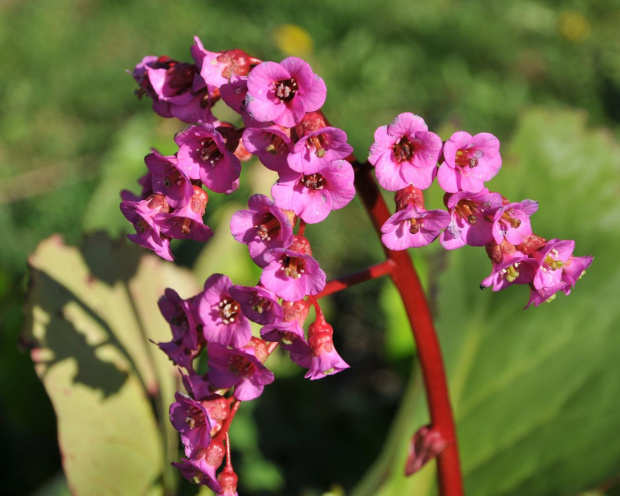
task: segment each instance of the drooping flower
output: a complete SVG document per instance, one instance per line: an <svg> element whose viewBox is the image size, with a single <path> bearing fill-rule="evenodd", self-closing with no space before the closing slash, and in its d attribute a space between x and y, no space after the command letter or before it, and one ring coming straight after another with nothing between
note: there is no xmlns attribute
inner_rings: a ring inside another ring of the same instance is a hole
<svg viewBox="0 0 620 496"><path fill-rule="evenodd" d="M482 281L480 287L484 289L492 286L493 291L499 291L504 289L513 284L528 284L532 282L538 268L538 262L534 259L517 250L509 254L504 253L500 262L493 264L493 268L491 274Z"/></svg>
<svg viewBox="0 0 620 496"><path fill-rule="evenodd" d="M230 346L239 348L246 344L251 338L251 330L249 321L241 311L241 306L230 294L232 283L228 277L222 274L213 274L205 281L204 290L194 298L194 304L199 321L203 324L203 334L208 343L219 343L225 346Z"/></svg>
<svg viewBox="0 0 620 496"><path fill-rule="evenodd" d="M231 296L240 304L242 313L252 321L262 325L273 324L280 322L283 317L283 311L281 305L277 302L277 298L274 293L261 286L249 287L245 286L233 285L230 289Z"/></svg>
<svg viewBox="0 0 620 496"><path fill-rule="evenodd" d="M344 159L352 153L353 149L347 142L347 136L345 132L337 128L331 127L325 127L305 135L295 143L293 150L288 156L288 165L292 170L308 175L317 173L324 169L326 165L333 161Z"/></svg>
<svg viewBox="0 0 620 496"><path fill-rule="evenodd" d="M251 347L242 349L230 349L218 343L208 343L207 348L209 360L209 370L206 377L214 387L220 389L235 387L234 397L242 401L248 401L256 398L261 395L265 385L270 384L274 379L273 373L267 369L255 355L255 349Z"/></svg>
<svg viewBox="0 0 620 496"><path fill-rule="evenodd" d="M502 206L502 199L500 193L491 193L484 187L479 193L472 193L464 191L445 195L445 203L450 213L450 223L440 236L440 242L445 249L456 249L466 245L475 246L485 246L493 240L492 227L493 227L492 216L496 209Z"/></svg>
<svg viewBox="0 0 620 496"><path fill-rule="evenodd" d="M531 200L524 200L520 202L509 203L497 209L494 215L493 220L492 232L495 242L499 244L505 239L513 245L521 244L526 238L532 234L530 216L538 210L538 202Z"/></svg>
<svg viewBox="0 0 620 496"><path fill-rule="evenodd" d="M275 248L268 251L265 257L268 262L261 275L261 284L285 300L290 301L301 300L304 296L317 294L325 288L326 277L324 272L320 267L318 263L311 255L309 243L305 238L296 235L295 240L290 249Z"/></svg>
<svg viewBox="0 0 620 496"><path fill-rule="evenodd" d="M287 159L293 147L288 131L280 126L273 125L273 126L258 128L246 128L243 134L243 142L247 150L258 157L262 164L269 169L281 173L291 172L287 160Z"/></svg>
<svg viewBox="0 0 620 496"><path fill-rule="evenodd" d="M269 262L265 258L265 253L272 248L288 248L293 240L293 233L290 218L265 195L257 194L251 196L248 201L249 210L241 210L234 213L231 219L230 225L231 233L237 241L248 245L250 255L255 263L261 267L267 266Z"/></svg>
<svg viewBox="0 0 620 496"><path fill-rule="evenodd" d="M211 424L209 416L205 406L201 403L184 394L177 392L175 396L176 401L171 404L169 411L170 421L173 426L181 435L181 440L185 450L185 455L190 458L196 455L199 451L209 446L211 439Z"/></svg>
<svg viewBox="0 0 620 496"><path fill-rule="evenodd" d="M223 489L217 480L216 471L221 465L223 461L225 453L225 449L222 442L214 438L209 445L204 449L199 451L195 456L188 459L183 458L180 462L173 462L172 465L180 471L182 476L191 482L198 485L205 485L215 492L219 492Z"/></svg>
<svg viewBox="0 0 620 496"><path fill-rule="evenodd" d="M414 247L420 247L429 244L435 240L443 229L447 227L450 221L450 215L445 210L434 210L428 211L409 205L403 210L397 212L386 221L381 228L382 235L381 239L383 244L390 249L395 250L403 250Z"/></svg>
<svg viewBox="0 0 620 496"><path fill-rule="evenodd" d="M476 193L482 190L485 182L493 178L501 168L502 160L499 152L500 142L496 137L488 133L479 133L472 137L468 132L458 131L452 135L450 139L445 142L443 149L444 162L439 168L437 175L439 184L445 192L454 193L461 191L468 191L472 193Z"/></svg>
<svg viewBox="0 0 620 496"><path fill-rule="evenodd" d="M261 122L272 121L276 124L290 128L299 123L306 112L318 110L324 103L326 96L326 86L322 79L312 72L311 66L301 59L296 57L288 57L279 63L273 62L263 62L251 70L248 76L248 93L246 99L246 108L252 117Z"/></svg>
<svg viewBox="0 0 620 496"><path fill-rule="evenodd" d="M325 219L332 210L340 209L348 205L355 195L354 178L354 172L350 163L344 160L337 160L324 165L318 172L307 175L299 173L284 174L273 186L271 192L276 203L280 208L292 210L307 223L318 223Z"/></svg>
<svg viewBox="0 0 620 496"><path fill-rule="evenodd" d="M154 149L151 153L146 156L144 160L151 174L152 188L153 192L164 195L171 208L179 208L189 203L193 193L192 185L188 177L182 170L177 167L177 161L175 156L166 157Z"/></svg>
<svg viewBox="0 0 620 496"><path fill-rule="evenodd" d="M379 127L375 132L375 141L370 149L369 162L375 166L378 182L385 190L396 191L404 188L411 184L416 187L423 190L429 187L435 175L437 162L442 148L441 138L430 131L422 118L411 113L407 112L398 115L389 125Z"/></svg>
<svg viewBox="0 0 620 496"><path fill-rule="evenodd" d="M278 342L282 348L290 352L291 360L300 366L306 368L310 368L311 356L311 350L305 338L305 334L303 326L308 314L310 306L309 302L305 300L301 300L294 302L284 301L282 305L284 316L282 322L266 325L260 331L261 336L265 341Z"/></svg>
<svg viewBox="0 0 620 496"><path fill-rule="evenodd" d="M332 375L350 367L340 356L336 350L333 343L333 329L320 314L315 322L310 325L308 331L308 342L311 350L309 370L304 377L313 380L320 379L328 375Z"/></svg>

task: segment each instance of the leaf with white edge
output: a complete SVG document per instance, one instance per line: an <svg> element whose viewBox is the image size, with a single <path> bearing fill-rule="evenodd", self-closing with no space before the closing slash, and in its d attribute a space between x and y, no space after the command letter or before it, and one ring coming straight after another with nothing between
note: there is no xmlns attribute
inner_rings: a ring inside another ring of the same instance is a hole
<svg viewBox="0 0 620 496"><path fill-rule="evenodd" d="M448 270L440 276L437 325L449 376L451 393L457 424L466 493L478 496L546 496L552 494L572 494L591 488L617 473L620 462L620 444L613 441L613 433L620 432L620 367L616 356L620 345L620 308L617 303L620 286L617 260L620 237L620 147L606 131L586 129L584 113L533 109L524 114L509 147L503 147L504 167L488 187L517 202L527 197L539 201L539 210L532 218L533 231L546 238L576 239L576 255L595 255L594 263L569 297L560 294L554 302L523 311L529 292L528 287L513 287L499 293L477 290L478 283L490 272L490 263L482 249L465 248L449 254ZM420 387L415 398L404 401L384 453L352 495L399 496L403 494L435 495L434 465L407 479L403 471L410 435L428 420Z"/></svg>
<svg viewBox="0 0 620 496"><path fill-rule="evenodd" d="M175 477L168 466L177 453L177 440L167 417L168 405L172 402L177 380L175 368L149 339L157 342L170 340L169 326L159 313L157 300L167 286L173 286L186 297L198 291L197 284L190 272L166 263L134 246L112 243L102 234L87 239L81 248L66 246L58 235L41 242L30 259L31 277L23 342L30 347L35 368L49 395L57 415L59 444L63 459L63 467L72 493L80 495L137 494L157 495L174 489Z"/></svg>

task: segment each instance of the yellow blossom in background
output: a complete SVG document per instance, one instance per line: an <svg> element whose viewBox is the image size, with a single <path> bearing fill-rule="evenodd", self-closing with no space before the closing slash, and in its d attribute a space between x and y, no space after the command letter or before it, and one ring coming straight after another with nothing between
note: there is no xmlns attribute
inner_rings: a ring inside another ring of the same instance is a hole
<svg viewBox="0 0 620 496"><path fill-rule="evenodd" d="M588 38L590 34L591 28L589 20L582 13L572 10L566 10L559 14L557 21L557 27L558 31L563 38L571 42L576 43L581 42Z"/></svg>
<svg viewBox="0 0 620 496"><path fill-rule="evenodd" d="M287 55L293 55L302 57L310 55L313 50L313 41L311 36L306 30L296 25L288 24L284 24L277 27L274 32L273 35L275 45L283 52Z"/></svg>

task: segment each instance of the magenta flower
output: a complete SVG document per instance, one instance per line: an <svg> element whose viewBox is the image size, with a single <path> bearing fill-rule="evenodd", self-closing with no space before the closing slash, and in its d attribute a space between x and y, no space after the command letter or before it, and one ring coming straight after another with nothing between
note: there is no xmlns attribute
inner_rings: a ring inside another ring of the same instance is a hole
<svg viewBox="0 0 620 496"><path fill-rule="evenodd" d="M289 131L279 126L274 125L269 127L257 128L246 128L243 134L243 142L248 152L258 157L262 164L269 169L281 173L286 173L291 171L288 164L287 159L293 147L289 134Z"/></svg>
<svg viewBox="0 0 620 496"><path fill-rule="evenodd" d="M189 203L193 193L192 185L187 175L177 167L177 161L175 156L166 157L154 149L151 153L146 156L144 160L151 174L152 188L153 192L164 195L171 208L179 208Z"/></svg>
<svg viewBox="0 0 620 496"><path fill-rule="evenodd" d="M225 346L230 346L239 348L245 345L251 339L251 330L249 321L241 311L241 306L230 294L232 283L228 277L222 274L213 274L205 281L204 290L194 298L194 307L197 313L198 319L203 325L203 334L208 343L219 343Z"/></svg>
<svg viewBox="0 0 620 496"><path fill-rule="evenodd" d="M526 308L533 304L537 306L543 302L553 300L557 292L561 290L568 295L575 284L592 262L593 256L576 257L572 255L575 245L574 240L564 240L552 239L541 249L533 253L533 257L539 262L539 269L534 277L530 299Z"/></svg>
<svg viewBox="0 0 620 496"><path fill-rule="evenodd" d="M235 182L240 177L241 165L239 160L233 153L237 146L237 142L232 137L226 140L233 130L223 127L215 127L210 124L204 124L197 126L192 126L178 133L175 137L175 141L179 146L177 157L178 167L186 173L190 179L200 179L210 190L221 193L233 190Z"/></svg>
<svg viewBox="0 0 620 496"><path fill-rule="evenodd" d="M175 395L176 401L171 404L169 411L170 421L173 426L181 435L181 440L185 448L185 455L190 458L196 455L199 451L209 446L211 439L211 431L212 427L208 413L205 407L202 403L194 400L188 396L178 392Z"/></svg>
<svg viewBox="0 0 620 496"><path fill-rule="evenodd" d="M414 247L420 247L432 243L439 235L441 230L447 227L450 221L450 215L445 210L435 210L427 211L410 205L405 209L397 212L386 221L381 228L382 235L381 239L383 244L391 250L403 250Z"/></svg>
<svg viewBox="0 0 620 496"><path fill-rule="evenodd" d="M240 304L242 313L252 321L262 325L278 323L283 319L283 310L274 293L261 286L250 287L235 285L230 288L230 293L235 300Z"/></svg>
<svg viewBox="0 0 620 496"><path fill-rule="evenodd" d="M209 343L207 346L209 370L206 377L214 387L220 389L227 389L234 386L234 397L242 401L248 401L256 398L261 395L265 385L270 384L274 379L273 373L266 368L254 354L254 348L245 348L246 351L235 349L229 349L218 343Z"/></svg>
<svg viewBox="0 0 620 496"><path fill-rule="evenodd" d="M423 118L408 112L398 115L389 125L379 127L375 132L375 141L370 149L369 162L375 166L378 181L383 188L393 192L402 189L411 184L417 188L422 189L428 188L432 182L436 171L436 167L442 148L442 141L436 134L429 132Z"/></svg>
<svg viewBox="0 0 620 496"><path fill-rule="evenodd" d="M305 376L311 380L320 379L328 375L332 375L350 367L340 356L337 352L333 344L333 328L322 319L317 318L317 321L310 325L308 332L309 334L308 340L312 353L310 357L311 361L309 369Z"/></svg>
<svg viewBox="0 0 620 496"><path fill-rule="evenodd" d="M331 211L343 208L355 197L354 178L354 172L350 163L344 160L337 160L323 166L321 170L316 173L308 175L298 174L288 174L281 177L272 187L271 193L277 205L281 208L293 211L307 223L318 223L325 219Z"/></svg>
<svg viewBox="0 0 620 496"><path fill-rule="evenodd" d="M216 471L221 465L223 461L225 453L225 449L222 442L216 439L212 439L211 443L204 449L199 451L195 456L188 459L182 459L181 462L173 462L172 465L180 471L184 478L197 485L205 485L215 492L220 492L222 489L216 477Z"/></svg>
<svg viewBox="0 0 620 496"><path fill-rule="evenodd" d="M275 248L288 248L293 240L293 235L291 223L288 217L265 195L256 194L251 196L248 201L249 210L241 210L234 213L231 219L230 228L233 236L237 241L248 245L250 255L255 263L261 267L267 266L269 262L265 258L266 251Z"/></svg>
<svg viewBox="0 0 620 496"><path fill-rule="evenodd" d="M481 282L480 288L483 289L492 286L493 291L499 291L504 289L513 284L528 284L532 282L539 265L537 261L519 251L515 251L510 254L503 254L501 262L493 264L493 268L491 274Z"/></svg>
<svg viewBox="0 0 620 496"><path fill-rule="evenodd" d="M202 215L198 216L196 211L192 208L196 206L191 202L181 208L169 214L159 214L155 217L155 221L160 227L162 233L173 239L189 239L200 242L207 242L213 235L212 230L202 222Z"/></svg>
<svg viewBox="0 0 620 496"><path fill-rule="evenodd" d="M441 233L440 242L445 249L456 249L466 245L475 246L485 246L493 240L492 228L493 224L490 217L496 209L502 206L502 196L498 193L491 193L485 188L476 194L464 191L446 195L445 203L450 212L450 222L446 229Z"/></svg>
<svg viewBox="0 0 620 496"><path fill-rule="evenodd" d="M352 153L353 149L347 142L347 136L345 132L337 128L331 127L325 127L304 136L296 142L292 153L288 155L288 165L292 170L308 175L317 173L324 169L326 165L333 161L344 159Z"/></svg>
<svg viewBox="0 0 620 496"><path fill-rule="evenodd" d="M290 301L297 301L308 295L318 294L325 287L326 277L318 263L312 256L281 248L275 248L268 251L265 258L269 263L263 270L260 281L263 286L272 291L285 300Z"/></svg>
<svg viewBox="0 0 620 496"><path fill-rule="evenodd" d="M472 137L468 132L458 131L452 135L450 139L445 142L443 149L444 162L440 167L437 173L437 178L440 186L446 191L452 193L459 191L468 191L474 193L481 191L484 187L484 182L493 178L501 168L502 160L499 152L500 142L496 137L488 133L480 133Z"/></svg>
<svg viewBox="0 0 620 496"><path fill-rule="evenodd" d="M123 201L120 205L121 212L133 225L136 230L136 234L128 234L127 238L139 245L154 251L158 256L172 262L173 258L170 248L170 242L169 238L162 234L160 225L157 221L157 217L162 212L167 212L169 207L163 195L155 194L145 200L138 202Z"/></svg>
<svg viewBox="0 0 620 496"><path fill-rule="evenodd" d="M300 122L306 112L317 111L323 104L326 97L326 86L322 79L312 72L311 66L301 59L296 57L288 57L279 63L273 62L263 62L251 70L248 77L248 93L246 99L246 108L252 117L261 122L272 121L276 124L287 127L293 127Z"/></svg>
<svg viewBox="0 0 620 496"><path fill-rule="evenodd" d="M493 238L498 245L505 239L513 245L521 244L526 238L532 234L530 216L535 213L538 207L538 202L531 200L523 200L522 202L510 203L498 208L494 215L492 228Z"/></svg>

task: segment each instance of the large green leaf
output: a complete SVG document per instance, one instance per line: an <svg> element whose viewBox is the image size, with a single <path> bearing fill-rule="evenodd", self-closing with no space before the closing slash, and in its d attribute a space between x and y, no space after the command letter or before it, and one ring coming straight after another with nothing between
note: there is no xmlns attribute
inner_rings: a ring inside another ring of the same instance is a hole
<svg viewBox="0 0 620 496"><path fill-rule="evenodd" d="M177 441L167 419L167 410L177 385L174 370L166 356L147 340L166 341L170 339L169 327L158 311L157 300L167 286L173 286L185 298L198 291L197 284L189 272L164 262L136 247L111 243L105 235L98 235L88 239L81 248L66 246L58 235L42 241L30 259L31 279L24 340L31 347L37 373L43 382L57 414L59 441L66 477L74 494L85 495L134 494L138 495L172 493L176 481L168 463L177 456Z"/></svg>
<svg viewBox="0 0 620 496"><path fill-rule="evenodd" d="M620 345L620 306L616 303L620 289L620 273L617 269L618 244L620 240L620 148L605 131L585 129L585 114L573 111L530 110L523 116L513 141L504 151L504 167L490 187L517 202L525 197L539 200L540 209L533 217L534 231L542 236L577 240L577 255L594 254L594 263L569 297L559 296L553 303L521 311L528 298L528 288L514 287L500 293L478 291L478 283L491 269L483 250L463 249L449 255L448 271L440 277L438 328L449 373L451 392L458 427L461 456L467 494L479 496L545 496L579 492L616 473L620 464L620 444L614 441L614 434L620 431L620 368L616 355ZM433 465L408 479L402 474L409 436L428 420L420 388L405 400L382 455L354 495L426 495L435 493Z"/></svg>

